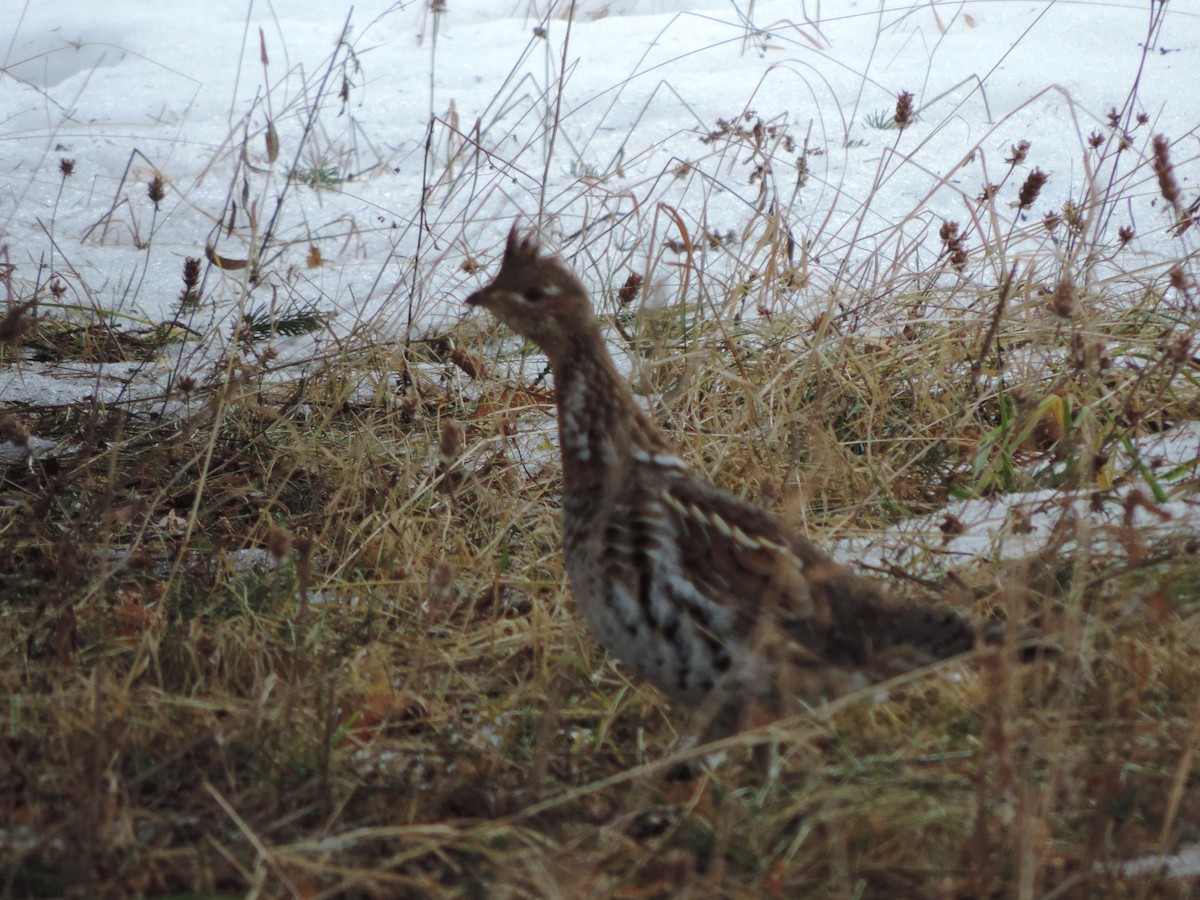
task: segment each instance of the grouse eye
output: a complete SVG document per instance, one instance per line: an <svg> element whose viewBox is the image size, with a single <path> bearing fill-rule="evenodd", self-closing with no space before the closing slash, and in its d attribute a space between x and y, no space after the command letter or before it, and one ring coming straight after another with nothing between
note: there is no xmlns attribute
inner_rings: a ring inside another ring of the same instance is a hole
<svg viewBox="0 0 1200 900"><path fill-rule="evenodd" d="M538 285L532 285L525 290L524 295L525 299L531 302L536 302L544 298L547 294L544 288Z"/></svg>

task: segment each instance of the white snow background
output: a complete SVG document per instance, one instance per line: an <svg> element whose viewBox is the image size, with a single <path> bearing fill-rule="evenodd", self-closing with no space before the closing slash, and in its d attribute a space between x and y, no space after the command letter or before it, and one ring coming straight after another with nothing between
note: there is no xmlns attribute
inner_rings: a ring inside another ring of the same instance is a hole
<svg viewBox="0 0 1200 900"><path fill-rule="evenodd" d="M570 236L625 215L653 217L658 203L672 204L693 228L740 234L760 214L760 186L748 182L746 160L723 158L715 186L674 174L681 162L699 165L722 150L698 140L717 124L751 110L822 152L810 158L811 182L800 192L779 160L770 189L804 224L811 258L831 273L887 263L898 235L936 248L936 221L961 218L984 181L999 179L1013 143L1031 141L1028 165L1052 171L1037 216L1084 190L1083 140L1123 103L1140 71L1137 108L1151 119L1134 154L1145 155L1150 131L1170 136L1184 189L1195 183L1199 6L1171 3L1159 45L1144 52L1150 3L992 2L910 4L838 3L813 20L796 3L579 2L569 26L563 2L546 18L535 3L463 1L434 16L426 4L218 3L106 4L101 13L32 2L11 5L0 102L0 235L13 279L42 286L55 276L68 288L65 302L149 322L169 320L178 299L182 258L206 253L242 260L270 234L270 250L249 303L312 305L331 315L331 336L364 329L395 339L458 319L461 299L481 281L511 223L544 213L549 241L572 259L581 248ZM247 273L206 270L206 315L188 324L210 340L225 330ZM1152 184L1128 213L1145 266L1175 255ZM70 388L27 365L0 375L0 397L69 396ZM890 115L900 90L913 91L921 119L900 137L864 124L868 116ZM595 245L575 264L599 295L625 276L588 267ZM166 181L166 196L156 213L145 188L156 172ZM287 179L292 169L333 185L321 190ZM278 158L268 161L268 124L278 136ZM461 271L468 256L484 266L478 275ZM161 374L141 372L138 379L161 387ZM63 158L76 162L71 178L59 174ZM323 264L305 264L315 246Z"/></svg>
<svg viewBox="0 0 1200 900"><path fill-rule="evenodd" d="M11 359L0 369L0 406L163 397L179 374L199 372L218 355L246 311L314 309L329 317L319 333L275 340L280 368L332 354L354 341L398 341L445 327L465 314L460 301L488 276L511 223L541 224L546 242L570 259L601 305L659 246L622 243L627 216L664 242L676 213L695 237L709 231L743 241L744 255L713 259L710 271L735 276L753 255L753 231L765 211L786 209L811 264L812 291L795 295L796 305L825 303L820 291L936 259L941 220L968 220L981 186L1004 175L1013 144L1031 142L1016 184L1036 165L1052 175L1028 221L1008 202L996 208L1022 228L1087 191L1087 135L1101 131L1137 85L1136 111L1148 117L1126 154L1144 162L1152 133L1169 136L1179 185L1192 198L1200 169L1200 2L1170 2L1160 31L1149 35L1150 0L1119 2L727 2L723 0L583 0L574 5L494 0L344 4L318 0L71 4L6 0L0 37L0 261L11 296L65 286L60 303L124 325L161 323L177 316L183 258L253 259L264 248L259 275L205 264L202 305L185 321L193 336L152 362L96 365ZM847 538L842 548L879 565L906 552L996 557L1034 550L1068 505L1091 516L1084 499L1047 491L989 502L968 500L870 539ZM1128 165L1141 183L1123 186L1129 203L1111 226L1134 225L1138 276L1153 282L1172 259L1195 260L1195 234L1177 238L1147 166ZM1185 425L1113 463L1120 472L1153 462L1165 485L1196 483L1200 428ZM755 158L704 135L745 115L776 127L769 176L751 179ZM1189 489L1130 513L1133 524L1185 535L1196 531L1200 507ZM920 119L903 133L870 126L871 117L889 116L901 90L913 92ZM670 303L683 281L650 284L645 302ZM157 210L146 189L156 173L167 191ZM810 171L802 188L794 161L803 156ZM1197 873L1178 858L1169 862L1171 873ZM1112 504L1099 521L1119 520L1123 508ZM622 270L605 270L600 260L625 259ZM962 529L938 529L951 516Z"/></svg>

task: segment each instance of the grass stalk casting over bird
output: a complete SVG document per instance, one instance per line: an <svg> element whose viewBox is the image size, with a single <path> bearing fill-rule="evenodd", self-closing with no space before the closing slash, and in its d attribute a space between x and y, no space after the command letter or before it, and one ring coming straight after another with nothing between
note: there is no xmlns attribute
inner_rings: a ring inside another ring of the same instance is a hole
<svg viewBox="0 0 1200 900"><path fill-rule="evenodd" d="M141 147L84 234L66 232L67 199L39 219L48 269L35 274L0 240L0 373L136 363L167 373L159 393L103 399L98 376L78 401L0 403L0 893L14 896L1186 897L1191 885L1123 862L1195 844L1200 821L1200 540L1180 523L1196 510L1200 448L1161 449L1200 420L1195 132L1168 135L1143 108L1135 81L1094 122L1074 106L1070 155L1051 154L990 120L964 132L927 194L898 214L880 198L907 179L929 185L914 129L956 130L949 100L920 107L898 84L887 111L821 110L845 130L815 128L791 107L742 106L673 133L672 160L647 176L633 151L649 118L615 150L570 120L573 71L558 19L530 40L545 74L505 82L475 124L428 108L413 208L378 198L401 166L356 169L368 132L337 144L330 121L357 115L358 64L345 32L335 57L292 108L304 140L290 144L281 109L258 110L213 154L212 171L235 169L191 243L160 247L176 182L144 173ZM137 247L141 275L165 258L180 272L163 322L128 311L139 277L90 280L73 264L91 248ZM372 238L388 247L368 282L394 285L386 313L361 315L357 289L339 288L335 315L297 290L342 264L353 281ZM63 197L82 205L83 140L53 162ZM362 193L326 241L311 223L338 192ZM834 155L872 173L868 191L842 190L824 167ZM745 28L746 52L772 52L784 32ZM231 302L231 325L199 325L215 297ZM1052 659L1020 660L1026 637L1054 648ZM991 503L1004 519L985 530L971 515ZM287 356L288 339L315 337L311 355Z"/></svg>

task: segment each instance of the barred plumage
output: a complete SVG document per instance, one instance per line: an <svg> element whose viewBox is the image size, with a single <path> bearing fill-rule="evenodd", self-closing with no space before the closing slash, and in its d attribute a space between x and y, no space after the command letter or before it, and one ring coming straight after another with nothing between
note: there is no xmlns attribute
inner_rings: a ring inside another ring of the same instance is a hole
<svg viewBox="0 0 1200 900"><path fill-rule="evenodd" d="M509 234L500 271L491 283L468 298L468 304L482 307L547 353L555 379L564 482L563 535L565 560L575 601L592 634L616 658L698 717L693 729L707 740L744 728L752 708L756 719L788 715L804 703L817 703L880 678L969 651L975 644L975 628L954 611L907 607L887 598L874 583L855 575L761 509L707 483L689 470L638 405L607 352L586 290L556 257L542 254L534 238L520 236L515 227Z"/></svg>

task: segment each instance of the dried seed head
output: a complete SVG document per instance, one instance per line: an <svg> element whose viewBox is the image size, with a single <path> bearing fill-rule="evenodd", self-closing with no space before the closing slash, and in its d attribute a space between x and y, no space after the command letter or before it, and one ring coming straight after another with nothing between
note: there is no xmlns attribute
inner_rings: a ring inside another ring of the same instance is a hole
<svg viewBox="0 0 1200 900"><path fill-rule="evenodd" d="M429 585L429 598L436 603L444 603L453 599L454 579L453 570L447 561L441 560L433 569L430 574Z"/></svg>
<svg viewBox="0 0 1200 900"><path fill-rule="evenodd" d="M196 289L200 279L201 263L198 258L187 257L184 262L182 275L184 286L179 299L182 308L187 309L195 307L200 302L200 292Z"/></svg>
<svg viewBox="0 0 1200 900"><path fill-rule="evenodd" d="M450 354L450 359L452 363L467 375L470 379L476 379L486 374L484 368L481 363L465 350L461 347L455 346Z"/></svg>
<svg viewBox="0 0 1200 900"><path fill-rule="evenodd" d="M965 239L959 232L959 226L957 222L951 221L944 221L938 233L950 262L953 267L960 270L964 268L968 260L968 256L965 244Z"/></svg>
<svg viewBox="0 0 1200 900"><path fill-rule="evenodd" d="M1050 306L1055 315L1064 319L1070 318L1073 313L1075 301L1075 287L1069 278L1063 277L1058 283L1051 299Z"/></svg>
<svg viewBox="0 0 1200 900"><path fill-rule="evenodd" d="M902 131L904 130L915 121L915 112L913 106L913 94L907 91L902 91L898 96L894 114L894 120L898 129Z"/></svg>
<svg viewBox="0 0 1200 900"><path fill-rule="evenodd" d="M1164 134L1153 137L1153 167L1158 179L1160 192L1164 199L1174 207L1178 207L1180 192L1169 157L1169 143Z"/></svg>
<svg viewBox="0 0 1200 900"><path fill-rule="evenodd" d="M1011 524L1011 529L1014 534L1031 534L1035 529L1030 515L1026 510L1018 509L1014 509L1010 511L1009 520Z"/></svg>
<svg viewBox="0 0 1200 900"><path fill-rule="evenodd" d="M149 198L157 206L165 198L165 185L161 175L156 173L148 186L148 194Z"/></svg>
<svg viewBox="0 0 1200 900"><path fill-rule="evenodd" d="M1005 158L1005 162L1012 166L1020 165L1026 160L1031 144L1029 140L1023 140L1011 146L1010 156Z"/></svg>
<svg viewBox="0 0 1200 900"><path fill-rule="evenodd" d="M1164 356L1174 364L1181 366L1189 364L1192 359L1192 343L1187 335L1180 335L1166 341L1163 350Z"/></svg>
<svg viewBox="0 0 1200 900"><path fill-rule="evenodd" d="M296 551L298 568L301 576L306 577L304 573L310 563L315 540L309 534L301 533L293 536L293 545Z"/></svg>
<svg viewBox="0 0 1200 900"><path fill-rule="evenodd" d="M985 183L980 193L976 199L980 202L986 202L992 199L1000 187L996 184L992 183Z"/></svg>
<svg viewBox="0 0 1200 900"><path fill-rule="evenodd" d="M967 529L963 522L956 516L951 514L946 516L940 524L939 528L943 533L944 537L944 541L948 542L953 537L961 535L966 533Z"/></svg>
<svg viewBox="0 0 1200 900"><path fill-rule="evenodd" d="M1073 331L1071 338L1071 358L1072 364L1076 370L1081 372L1096 368L1103 368L1101 361L1105 358L1103 345L1097 342L1086 339L1083 334L1078 331Z"/></svg>
<svg viewBox="0 0 1200 900"><path fill-rule="evenodd" d="M0 419L0 440L8 442L25 449L29 444L30 432L26 425L11 415L2 415Z"/></svg>
<svg viewBox="0 0 1200 900"><path fill-rule="evenodd" d="M1049 212L1043 218L1043 227L1048 231L1053 232L1061 224L1062 220L1061 216L1053 212Z"/></svg>
<svg viewBox="0 0 1200 900"><path fill-rule="evenodd" d="M1138 424L1146 413L1146 409L1145 404L1141 402L1141 397L1135 394L1130 394L1122 405L1122 411L1129 425L1134 425Z"/></svg>
<svg viewBox="0 0 1200 900"><path fill-rule="evenodd" d="M15 347L31 323L28 313L34 307L34 300L29 302L15 305L4 315L0 317L0 344L6 344Z"/></svg>
<svg viewBox="0 0 1200 900"><path fill-rule="evenodd" d="M1098 149L1104 144L1104 136L1098 131L1094 131L1088 136L1088 146L1094 150Z"/></svg>
<svg viewBox="0 0 1200 900"><path fill-rule="evenodd" d="M463 429L452 420L446 420L443 424L439 437L439 458L435 468L435 474L438 478L436 489L453 497L464 480L465 474L458 465L464 439Z"/></svg>
<svg viewBox="0 0 1200 900"><path fill-rule="evenodd" d="M807 185L810 173L810 169L806 155L802 154L796 158L797 178L797 187L802 188Z"/></svg>
<svg viewBox="0 0 1200 900"><path fill-rule="evenodd" d="M1086 224L1083 207L1082 205L1071 200L1064 201L1061 215L1063 220L1071 230L1078 233L1082 231Z"/></svg>
<svg viewBox="0 0 1200 900"><path fill-rule="evenodd" d="M266 538L266 544L269 554L277 561L282 559L291 551L292 537L289 531L281 526L272 523L268 530Z"/></svg>
<svg viewBox="0 0 1200 900"><path fill-rule="evenodd" d="M1121 226L1118 231L1118 240L1121 247L1124 247L1131 242L1135 235L1135 229L1131 226Z"/></svg>
<svg viewBox="0 0 1200 900"><path fill-rule="evenodd" d="M420 409L420 402L418 397L412 393L407 393L397 406L397 413L401 424L409 424L417 419Z"/></svg>
<svg viewBox="0 0 1200 900"><path fill-rule="evenodd" d="M1140 126L1148 124L1149 120L1149 115L1144 112L1137 114L1136 119L1138 125Z"/></svg>
<svg viewBox="0 0 1200 900"><path fill-rule="evenodd" d="M1196 222L1195 213L1200 207L1200 197L1191 207L1179 213L1178 221L1171 233L1176 237L1180 236L1190 229Z"/></svg>
<svg viewBox="0 0 1200 900"><path fill-rule="evenodd" d="M439 437L439 452L442 462L448 465L456 461L460 456L464 439L464 432L458 424L450 420L446 420L443 424Z"/></svg>
<svg viewBox="0 0 1200 900"><path fill-rule="evenodd" d="M1168 272L1169 282L1174 289L1182 293L1186 294L1189 286L1187 275L1180 265L1174 265Z"/></svg>
<svg viewBox="0 0 1200 900"><path fill-rule="evenodd" d="M1019 192L1018 201L1018 209L1029 209L1037 199L1040 191L1048 179L1048 175L1042 172L1039 168L1035 168L1027 177Z"/></svg>
<svg viewBox="0 0 1200 900"><path fill-rule="evenodd" d="M640 275L636 273L631 273L626 280L618 292L618 300L622 306L629 306L638 296L641 291L644 282L644 278Z"/></svg>
<svg viewBox="0 0 1200 900"><path fill-rule="evenodd" d="M59 165L59 171L64 178L70 177L74 174L75 164L75 160L63 157L65 158L60 158Z"/></svg>
<svg viewBox="0 0 1200 900"><path fill-rule="evenodd" d="M200 279L201 263L198 258L186 257L183 266L183 279L185 287L189 291L197 285Z"/></svg>
<svg viewBox="0 0 1200 900"><path fill-rule="evenodd" d="M50 292L56 299L60 299L66 293L66 288L63 282L56 277L51 283L49 287Z"/></svg>

